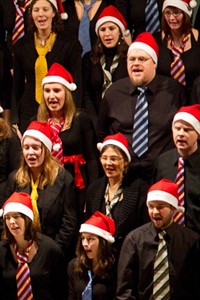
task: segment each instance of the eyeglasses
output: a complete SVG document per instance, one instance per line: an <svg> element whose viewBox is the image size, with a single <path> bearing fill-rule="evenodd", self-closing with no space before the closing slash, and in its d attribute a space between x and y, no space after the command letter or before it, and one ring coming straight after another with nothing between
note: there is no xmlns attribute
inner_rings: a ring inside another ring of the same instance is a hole
<svg viewBox="0 0 200 300"><path fill-rule="evenodd" d="M181 12L169 12L167 11L163 13L165 16L169 18L170 16L171 18L171 15L175 17L176 18L177 18L183 13Z"/></svg>
<svg viewBox="0 0 200 300"><path fill-rule="evenodd" d="M150 57L146 58L146 57L141 56L139 57L130 57L127 59L128 63L136 63L136 61L141 64L143 64L150 59L152 58Z"/></svg>
<svg viewBox="0 0 200 300"><path fill-rule="evenodd" d="M106 163L108 159L111 163L116 163L120 161L122 158L122 157L113 156L109 157L104 156L100 157L100 161L103 163Z"/></svg>

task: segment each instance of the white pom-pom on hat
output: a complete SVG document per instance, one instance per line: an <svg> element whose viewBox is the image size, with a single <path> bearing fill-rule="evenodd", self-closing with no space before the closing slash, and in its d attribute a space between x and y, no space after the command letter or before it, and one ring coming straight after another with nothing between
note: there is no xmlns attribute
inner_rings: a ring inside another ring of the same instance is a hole
<svg viewBox="0 0 200 300"><path fill-rule="evenodd" d="M59 143L57 143L53 145L53 150L56 151L60 150L61 146Z"/></svg>

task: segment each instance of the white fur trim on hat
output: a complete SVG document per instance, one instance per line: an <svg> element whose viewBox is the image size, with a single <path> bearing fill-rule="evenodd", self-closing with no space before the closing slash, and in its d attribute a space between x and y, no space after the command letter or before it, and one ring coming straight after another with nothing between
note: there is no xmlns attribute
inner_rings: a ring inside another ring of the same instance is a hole
<svg viewBox="0 0 200 300"><path fill-rule="evenodd" d="M104 142L102 143L97 143L97 147L100 152L102 151L100 150L102 150L104 146L108 145L110 145L108 144L117 146L122 150L123 150L126 155L128 159L128 163L129 162L131 161L131 157L129 152L127 148L120 142L116 140L109 139Z"/></svg>
<svg viewBox="0 0 200 300"><path fill-rule="evenodd" d="M80 233L85 232L98 235L99 236L103 238L109 242L112 243L114 243L115 240L113 236L108 232L100 228L93 225L87 224L82 224L79 231Z"/></svg>
<svg viewBox="0 0 200 300"><path fill-rule="evenodd" d="M153 48L146 44L147 43L139 42L134 42L129 46L128 53L129 55L130 51L135 50L143 50L149 54L152 58L156 64L157 65L158 58L156 53Z"/></svg>
<svg viewBox="0 0 200 300"><path fill-rule="evenodd" d="M112 16L106 16L101 18L96 22L95 31L98 36L98 30L101 25L107 22L112 22L119 26L120 29L122 33L125 31L125 27L121 21L119 19Z"/></svg>
<svg viewBox="0 0 200 300"><path fill-rule="evenodd" d="M196 119L193 115L186 112L177 112L179 113L175 114L173 121L173 125L176 121L182 120L185 121L191 125L192 125L199 135L200 135L200 124L199 120Z"/></svg>
<svg viewBox="0 0 200 300"><path fill-rule="evenodd" d="M169 204L170 204L178 210L176 211L183 212L184 212L184 207L178 206L178 199L174 196L171 194L164 191L158 190L154 190L149 192L148 191L147 198L147 204L151 201L163 201Z"/></svg>
<svg viewBox="0 0 200 300"><path fill-rule="evenodd" d="M77 90L76 89L77 87L75 83L70 83L62 77L60 76L47 76L43 78L42 82L42 86L47 83L59 83L63 85L69 89L71 91Z"/></svg>
<svg viewBox="0 0 200 300"><path fill-rule="evenodd" d="M162 11L164 11L166 7L170 6L179 8L180 9L186 13L191 17L193 11L192 7L193 9L196 5L196 1L190 1L190 7L188 4L181 0L165 0L163 4Z"/></svg>
<svg viewBox="0 0 200 300"><path fill-rule="evenodd" d="M1 105L0 107L0 113L2 113L4 111Z"/></svg>
<svg viewBox="0 0 200 300"><path fill-rule="evenodd" d="M57 11L58 9L57 1L55 0L47 0L52 3L56 9Z"/></svg>
<svg viewBox="0 0 200 300"><path fill-rule="evenodd" d="M22 138L22 143L24 139L27 136L33 137L38 139L49 149L50 153L52 149L52 142L46 135L39 131L38 130L30 129L31 130L26 130L24 133L24 134Z"/></svg>
<svg viewBox="0 0 200 300"><path fill-rule="evenodd" d="M30 208L23 204L15 202L11 202L7 204L6 203L3 213L3 218L7 213L14 212L18 212L23 214L27 216L28 216L32 221L34 217L33 216L33 212Z"/></svg>

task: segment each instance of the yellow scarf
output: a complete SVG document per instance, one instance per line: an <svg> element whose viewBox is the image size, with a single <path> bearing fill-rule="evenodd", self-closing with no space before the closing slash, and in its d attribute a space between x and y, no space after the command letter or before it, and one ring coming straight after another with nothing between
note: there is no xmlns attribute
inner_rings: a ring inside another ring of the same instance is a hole
<svg viewBox="0 0 200 300"><path fill-rule="evenodd" d="M55 33L51 33L49 39L48 39L46 44L43 48L38 45L37 36L35 32L34 34L35 46L38 54L38 58L36 59L35 66L35 98L39 105L42 99L42 79L46 76L48 69L46 58L46 54L51 50L52 45L54 42L56 35Z"/></svg>
<svg viewBox="0 0 200 300"><path fill-rule="evenodd" d="M41 232L41 227L40 218L38 210L37 202L38 198L38 194L37 190L39 183L39 178L37 179L35 183L34 182L32 177L31 179L31 187L32 189L30 197L32 201L33 211L34 216L33 225L34 229L38 232Z"/></svg>

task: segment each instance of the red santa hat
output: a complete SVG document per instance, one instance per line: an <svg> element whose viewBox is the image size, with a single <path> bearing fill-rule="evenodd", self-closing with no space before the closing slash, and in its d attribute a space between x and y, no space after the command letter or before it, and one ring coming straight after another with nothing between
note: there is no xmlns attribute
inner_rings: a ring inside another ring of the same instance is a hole
<svg viewBox="0 0 200 300"><path fill-rule="evenodd" d="M128 148L129 150L128 142L126 138L123 134L119 133L116 134L107 136L103 141L102 143L98 143L97 146L98 150L101 152L104 146L109 145L114 145L118 147L124 152L128 159L128 163L129 162L131 161L131 157Z"/></svg>
<svg viewBox="0 0 200 300"><path fill-rule="evenodd" d="M106 22L112 22L119 26L120 29L123 35L126 30L127 30L127 24L123 16L117 8L112 5L108 5L110 6L105 7L99 16L97 21L96 23L95 30L97 35L98 35L98 31L100 26Z"/></svg>
<svg viewBox="0 0 200 300"><path fill-rule="evenodd" d="M96 211L86 222L82 224L79 231L80 233L84 232L94 234L99 236L111 243L114 243L115 239L114 238L115 228L115 224L113 219L105 215L98 211Z"/></svg>
<svg viewBox="0 0 200 300"><path fill-rule="evenodd" d="M41 141L49 150L51 153L52 147L52 138L53 140L54 133L49 124L46 122L32 121L24 133L22 137L22 144L25 137L28 136L35 138Z"/></svg>
<svg viewBox="0 0 200 300"><path fill-rule="evenodd" d="M177 121L183 120L184 121L188 123L193 126L193 127L197 132L200 136L200 104L193 104L195 105L185 106L181 107L175 115L173 120L173 124Z"/></svg>
<svg viewBox="0 0 200 300"><path fill-rule="evenodd" d="M157 64L159 52L159 48L153 36L148 32L144 32L140 34L137 37L129 47L128 51L128 55L132 50L142 50L148 53L152 58L156 64Z"/></svg>
<svg viewBox="0 0 200 300"><path fill-rule="evenodd" d="M162 201L167 203L171 205L176 208L176 210L183 213L184 211L184 207L180 206L178 206L178 198L179 200L178 191L178 185L175 183L167 179L162 179L156 183L152 185L148 191L147 196L147 206L150 201Z"/></svg>
<svg viewBox="0 0 200 300"><path fill-rule="evenodd" d="M73 78L71 74L61 65L57 63L53 63L55 64L52 64L48 72L42 81L42 86L47 83L59 83L63 85L69 89L71 91L73 91L77 89L76 85L73 81Z"/></svg>
<svg viewBox="0 0 200 300"><path fill-rule="evenodd" d="M191 17L193 10L193 8L195 8L197 4L195 0L165 0L163 4L162 11L164 11L166 7L170 6L175 7L180 9L186 13Z"/></svg>
<svg viewBox="0 0 200 300"><path fill-rule="evenodd" d="M53 5L58 12L59 10L60 16L61 14L61 19L66 20L68 17L68 15L65 11L61 0L47 0Z"/></svg>
<svg viewBox="0 0 200 300"><path fill-rule="evenodd" d="M22 192L14 192L7 200L3 205L2 209L0 211L0 216L2 216L4 217L7 213L14 212L22 213L28 217L33 221L33 217L34 219L32 204L29 194Z"/></svg>

